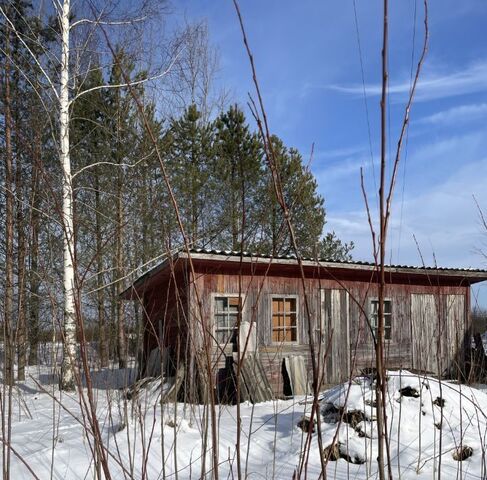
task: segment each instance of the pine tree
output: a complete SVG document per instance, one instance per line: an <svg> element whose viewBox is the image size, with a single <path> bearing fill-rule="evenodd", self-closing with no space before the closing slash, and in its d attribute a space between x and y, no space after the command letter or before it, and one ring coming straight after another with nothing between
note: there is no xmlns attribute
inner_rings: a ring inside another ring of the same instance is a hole
<svg viewBox="0 0 487 480"><path fill-rule="evenodd" d="M319 252L318 254L320 258L332 261L352 261L352 256L351 252L355 246L353 242L346 243L337 237L335 232L333 231L326 234L319 244Z"/></svg>
<svg viewBox="0 0 487 480"><path fill-rule="evenodd" d="M195 106L191 105L184 113L181 118L171 122L167 137L169 165L173 185L186 233L192 244L208 244L212 239L215 222L212 214L215 197L215 187L211 174L212 148L214 136L214 127L212 123L205 123L201 121L201 116Z"/></svg>
<svg viewBox="0 0 487 480"><path fill-rule="evenodd" d="M127 224L126 217L127 208L125 200L126 196L126 184L127 180L124 165L133 164L137 142L136 119L133 100L127 88L115 88L108 91L108 103L112 116L109 123L111 142L110 159L112 163L116 165L113 173L115 181L114 189L115 201L115 228L113 262L113 270L112 311L116 320L116 352L120 369L126 367L128 354L124 307L120 295L124 288L125 262L124 244ZM134 73L134 66L129 57L123 49L119 48L116 52L114 59L109 83L114 86L124 83L125 76L136 79Z"/></svg>
<svg viewBox="0 0 487 480"><path fill-rule="evenodd" d="M301 154L294 148L288 149L279 138L273 137L272 141L284 197L290 212L295 231L296 239L300 255L305 256L314 256L325 222L324 200L317 190L317 183L310 169L303 164ZM282 255L294 253L289 234L280 205L278 204L271 175L267 171L265 184L258 200L261 207L261 236L259 248L275 255Z"/></svg>
<svg viewBox="0 0 487 480"><path fill-rule="evenodd" d="M75 205L82 205L82 208L76 208L76 234L78 247L77 254L80 265L86 265L93 270L93 275L96 279L96 289L95 308L87 311L96 311L96 323L98 334L100 364L105 367L108 363L108 344L105 308L106 296L103 286L105 282L104 273L106 269L104 258L108 253L106 246L109 228L107 214L109 203L106 199L104 193L110 190L112 177L106 166L102 162L106 161L110 151L109 146L110 138L106 129L108 118L106 94L103 90L97 89L79 98L74 104L71 126L71 137L73 141L72 156L73 165L80 172L76 179L76 192ZM86 89L93 88L104 84L101 68L94 62L91 70L84 81Z"/></svg>
<svg viewBox="0 0 487 480"><path fill-rule="evenodd" d="M263 173L261 148L257 135L251 133L249 128L245 121L245 116L238 106L234 105L220 115L216 122L216 129L214 151L213 173L214 181L218 194L216 222L221 232L214 243L220 246L234 250L247 249L255 242L255 230L257 223L258 206L256 201Z"/></svg>

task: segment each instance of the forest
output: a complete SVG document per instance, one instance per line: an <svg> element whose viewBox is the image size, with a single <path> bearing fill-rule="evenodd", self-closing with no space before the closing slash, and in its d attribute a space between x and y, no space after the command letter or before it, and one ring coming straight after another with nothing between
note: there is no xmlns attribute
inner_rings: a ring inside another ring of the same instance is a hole
<svg viewBox="0 0 487 480"><path fill-rule="evenodd" d="M136 333L141 314L117 298L135 274L151 263L184 246L181 226L191 246L281 255L293 253L283 214L274 192L271 173L266 165L261 135L245 115L246 106L235 104L225 89L214 82L218 72L218 53L212 45L206 22L176 24L157 45L149 42L147 32L165 18L164 4L141 4L136 12L100 2L100 12L82 10L83 4L69 12L69 60L63 65L63 26L60 16L42 2L2 2L2 49L1 106L2 200L1 209L3 325L4 339L15 344L15 351L7 355L18 362L18 379L25 379L25 364L37 365L38 341L63 337L63 242L69 236L77 315L82 315L86 335L98 339L101 366L116 358L122 368L127 362L127 337ZM299 151L273 136L282 186L293 219L301 255L312 258L350 260L353 243L342 243L333 232L325 232L325 204L308 164ZM65 207L66 183L72 193L72 224L67 222ZM66 77L67 104L63 114L62 99L63 71ZM65 149L61 138L70 137ZM176 217L175 200L181 224ZM69 174L65 168L69 155Z"/></svg>

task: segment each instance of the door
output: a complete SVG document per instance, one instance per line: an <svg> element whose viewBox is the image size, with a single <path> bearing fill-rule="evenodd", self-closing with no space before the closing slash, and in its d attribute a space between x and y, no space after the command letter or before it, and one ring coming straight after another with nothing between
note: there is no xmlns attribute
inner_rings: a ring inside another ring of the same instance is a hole
<svg viewBox="0 0 487 480"><path fill-rule="evenodd" d="M444 305L445 310L446 330L444 352L445 350L445 369L447 374L456 377L459 371L464 373L464 367L466 323L465 300L465 295L445 295Z"/></svg>
<svg viewBox="0 0 487 480"><path fill-rule="evenodd" d="M441 341L442 329L437 304L438 296L430 294L411 294L411 322L412 360L413 368L422 371L437 373L441 370L441 359L439 355L441 348Z"/></svg>
<svg viewBox="0 0 487 480"><path fill-rule="evenodd" d="M320 289L320 301L321 305L320 312L320 323L317 329L317 339L321 344L322 358L328 347L328 355L323 364L324 374L324 382L330 384L336 384L347 380L350 372L350 346L349 323L349 296L348 292L342 289Z"/></svg>

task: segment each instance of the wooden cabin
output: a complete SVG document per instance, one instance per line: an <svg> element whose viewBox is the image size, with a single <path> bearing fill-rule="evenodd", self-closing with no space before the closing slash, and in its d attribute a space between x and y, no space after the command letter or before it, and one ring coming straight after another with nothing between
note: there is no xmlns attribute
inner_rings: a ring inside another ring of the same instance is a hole
<svg viewBox="0 0 487 480"><path fill-rule="evenodd" d="M152 352L163 352L164 370L184 363L189 379L196 378L199 369L210 364L214 376L212 385L217 389L228 383L228 369L240 359L250 356L258 359L260 371L276 396L302 392L302 377L300 389L293 377L299 365L308 377L303 382L309 386L312 366L310 344L312 340L322 385L335 384L364 369L375 365L374 338L377 326L378 308L377 268L374 264L362 262L341 262L302 260L303 277L297 260L291 256L273 257L246 253L215 251L195 249L189 252L181 251L166 259L139 278L122 294L122 298L141 301L145 314L143 357L145 366ZM386 297L384 302L386 366L390 368L408 368L444 376L465 377L468 373L471 342L470 285L487 279L487 271L467 269L391 266L386 269ZM211 360L201 361L202 356L209 348Z"/></svg>

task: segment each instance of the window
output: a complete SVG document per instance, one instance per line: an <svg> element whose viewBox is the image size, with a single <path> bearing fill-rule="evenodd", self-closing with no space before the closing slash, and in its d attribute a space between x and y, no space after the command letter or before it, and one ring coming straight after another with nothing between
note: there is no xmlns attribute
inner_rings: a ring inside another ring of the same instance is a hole
<svg viewBox="0 0 487 480"><path fill-rule="evenodd" d="M392 309L392 301L385 299L384 302L384 340L391 340ZM379 299L370 299L370 321L375 337L377 337L378 327Z"/></svg>
<svg viewBox="0 0 487 480"><path fill-rule="evenodd" d="M278 297L274 297L272 300L272 342L297 342L297 303L296 298Z"/></svg>
<svg viewBox="0 0 487 480"><path fill-rule="evenodd" d="M236 330L236 326L241 309L241 302L239 296L216 296L214 299L215 312L214 310L215 326L215 331L216 339L219 344L225 344L230 343L235 340Z"/></svg>

